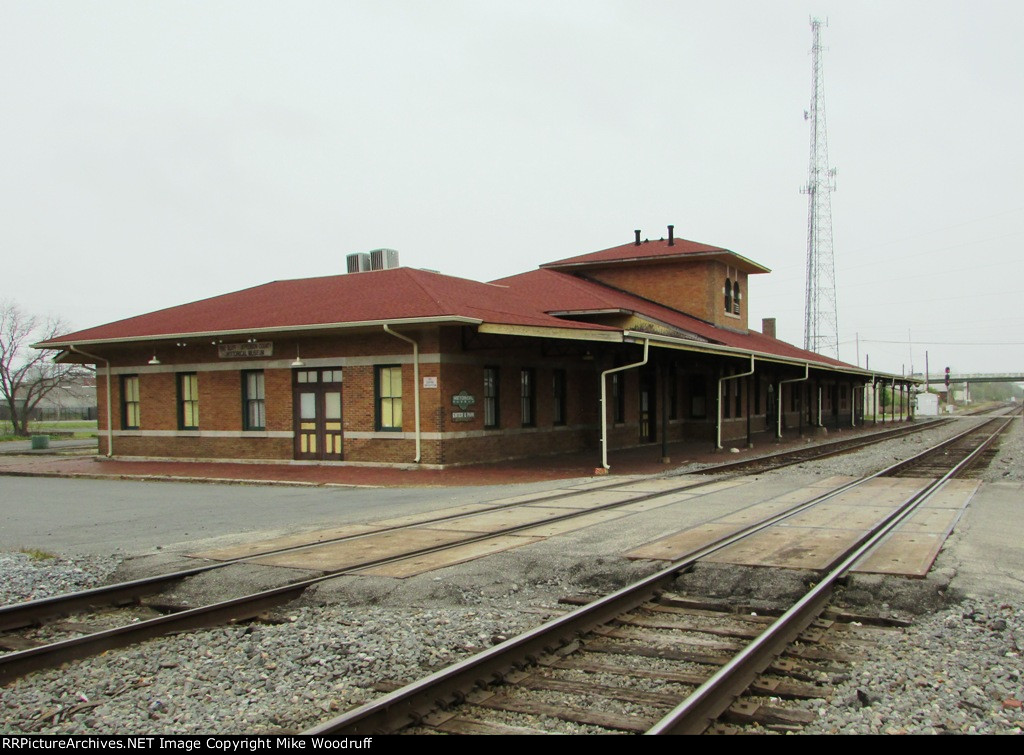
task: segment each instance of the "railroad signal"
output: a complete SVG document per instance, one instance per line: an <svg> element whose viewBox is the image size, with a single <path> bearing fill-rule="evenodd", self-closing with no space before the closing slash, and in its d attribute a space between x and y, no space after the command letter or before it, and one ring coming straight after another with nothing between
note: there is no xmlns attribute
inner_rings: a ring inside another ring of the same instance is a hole
<svg viewBox="0 0 1024 755"><path fill-rule="evenodd" d="M946 366L945 371L945 387L948 389L950 385L950 368Z"/></svg>

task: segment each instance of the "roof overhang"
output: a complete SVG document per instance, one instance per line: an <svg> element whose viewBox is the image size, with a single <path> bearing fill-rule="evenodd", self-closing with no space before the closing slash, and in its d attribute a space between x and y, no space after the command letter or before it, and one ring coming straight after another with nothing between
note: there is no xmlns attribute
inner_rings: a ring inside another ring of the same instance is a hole
<svg viewBox="0 0 1024 755"><path fill-rule="evenodd" d="M350 330L360 328L381 327L386 324L391 326L454 325L480 325L484 321L480 319L461 316L440 316L373 320L350 322L311 324L292 326L277 326L257 328L168 333L101 339L79 339L46 341L32 344L32 348L43 349L67 349L72 346L116 345L122 344L180 339L225 337L279 333L284 334L308 334L320 331Z"/></svg>
<svg viewBox="0 0 1024 755"><path fill-rule="evenodd" d="M617 343L623 342L623 331L612 329L601 330L534 326L512 325L487 323L478 326L478 332L483 333L501 335L520 336L572 340L595 341Z"/></svg>
<svg viewBox="0 0 1024 755"><path fill-rule="evenodd" d="M676 254L640 255L609 260L598 260L546 263L539 266L543 269L567 270L610 267L622 265L644 265L711 260L722 262L749 274L770 273L770 269L730 250L719 249L699 252L684 252Z"/></svg>
<svg viewBox="0 0 1024 755"><path fill-rule="evenodd" d="M624 331L623 340L628 343L642 344L645 340L656 347L742 358L746 359L753 356L756 360L802 367L806 365L816 370L859 375L866 379L885 378L910 383L922 383L921 379L887 373L867 370L852 366L841 366L813 360L790 357L715 344L697 343L685 339L636 331Z"/></svg>

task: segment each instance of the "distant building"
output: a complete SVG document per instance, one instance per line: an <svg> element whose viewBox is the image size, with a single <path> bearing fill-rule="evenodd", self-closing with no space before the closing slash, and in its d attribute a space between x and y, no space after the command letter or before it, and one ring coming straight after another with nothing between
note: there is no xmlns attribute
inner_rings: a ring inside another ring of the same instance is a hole
<svg viewBox="0 0 1024 755"><path fill-rule="evenodd" d="M68 379L43 397L31 412L30 421L70 420L95 420L97 416L96 377L92 373ZM10 420L10 410L5 402L0 402L0 419ZM24 391L18 391L14 397L20 407L24 407Z"/></svg>

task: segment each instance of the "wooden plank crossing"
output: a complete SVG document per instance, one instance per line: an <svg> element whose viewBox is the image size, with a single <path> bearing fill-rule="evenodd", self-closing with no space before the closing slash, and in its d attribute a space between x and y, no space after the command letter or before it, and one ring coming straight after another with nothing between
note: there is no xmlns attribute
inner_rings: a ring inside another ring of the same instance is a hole
<svg viewBox="0 0 1024 755"><path fill-rule="evenodd" d="M876 478L859 487L839 494L830 500L784 520L777 525L720 550L704 559L709 562L768 567L820 570L849 548L865 533L931 481L921 478ZM861 562L854 571L859 571L920 577L925 575L979 485L975 480L953 480L937 493L877 549L875 554ZM825 490L844 484L850 478L832 477L707 522L658 539L627 552L625 556L632 559L679 560L734 532L742 526L801 502L811 500Z"/></svg>

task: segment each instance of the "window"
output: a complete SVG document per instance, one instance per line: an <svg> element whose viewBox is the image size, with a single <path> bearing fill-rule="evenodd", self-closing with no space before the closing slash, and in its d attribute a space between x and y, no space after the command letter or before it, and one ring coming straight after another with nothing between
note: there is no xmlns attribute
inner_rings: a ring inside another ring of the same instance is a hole
<svg viewBox="0 0 1024 755"><path fill-rule="evenodd" d="M199 426L199 410L198 381L196 373L179 373L178 378L178 422L180 430L196 430Z"/></svg>
<svg viewBox="0 0 1024 755"><path fill-rule="evenodd" d="M402 370L400 366L378 366L376 377L376 422L377 430L386 431L402 431Z"/></svg>
<svg viewBox="0 0 1024 755"><path fill-rule="evenodd" d="M242 371L243 402L243 430L266 430L264 371Z"/></svg>
<svg viewBox="0 0 1024 755"><path fill-rule="evenodd" d="M561 369L556 369L553 373L553 424L557 426L566 425L567 380L566 375L566 371Z"/></svg>
<svg viewBox="0 0 1024 755"><path fill-rule="evenodd" d="M534 371L528 367L521 370L521 410L522 426L527 427L531 427L535 425L535 378Z"/></svg>
<svg viewBox="0 0 1024 755"><path fill-rule="evenodd" d="M498 367L484 367L484 388L483 392L484 402L484 428L498 428L500 423L499 402L500 373Z"/></svg>
<svg viewBox="0 0 1024 755"><path fill-rule="evenodd" d="M738 419L743 416L743 382L739 380L736 381L735 402L735 415Z"/></svg>
<svg viewBox="0 0 1024 755"><path fill-rule="evenodd" d="M727 313L731 313L733 308L732 301L732 292L733 292L731 280L726 277L724 288L724 311Z"/></svg>
<svg viewBox="0 0 1024 755"><path fill-rule="evenodd" d="M739 281L738 280L734 282L733 289L733 314L740 315L741 311L741 294Z"/></svg>
<svg viewBox="0 0 1024 755"><path fill-rule="evenodd" d="M135 375L124 375L121 379L122 419L122 429L138 429L140 425L139 377Z"/></svg>

